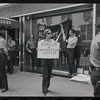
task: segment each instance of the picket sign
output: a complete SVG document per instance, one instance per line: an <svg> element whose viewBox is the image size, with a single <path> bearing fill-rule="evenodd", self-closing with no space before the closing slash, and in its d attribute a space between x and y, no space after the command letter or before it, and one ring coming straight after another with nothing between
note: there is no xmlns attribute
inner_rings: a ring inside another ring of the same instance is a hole
<svg viewBox="0 0 100 100"><path fill-rule="evenodd" d="M43 58L48 59L59 59L59 45L61 45L57 42L53 41L54 42L50 42L44 41L46 42L42 41L39 41L38 43L38 47L37 58L41 58L45 59Z"/></svg>

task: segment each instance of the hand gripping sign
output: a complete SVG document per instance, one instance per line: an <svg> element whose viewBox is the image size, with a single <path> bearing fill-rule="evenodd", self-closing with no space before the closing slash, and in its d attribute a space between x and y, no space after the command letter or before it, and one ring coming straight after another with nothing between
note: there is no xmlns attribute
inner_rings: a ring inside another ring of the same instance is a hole
<svg viewBox="0 0 100 100"><path fill-rule="evenodd" d="M59 57L59 43L54 41L50 42L44 41L42 40L38 42L38 47L37 58L50 59L58 59Z"/></svg>

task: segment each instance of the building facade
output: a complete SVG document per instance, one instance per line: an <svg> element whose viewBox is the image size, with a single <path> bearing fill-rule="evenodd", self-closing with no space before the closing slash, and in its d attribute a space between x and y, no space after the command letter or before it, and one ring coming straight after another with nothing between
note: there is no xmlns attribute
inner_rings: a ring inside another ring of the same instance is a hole
<svg viewBox="0 0 100 100"><path fill-rule="evenodd" d="M83 51L81 55L81 57L80 68L84 68L86 70L88 70L89 63L89 51L91 41L95 35L96 34L95 29L96 24L99 24L100 20L99 15L99 9L98 9L100 5L98 4L75 4L71 3L59 4L42 4L36 3L38 4L33 3L29 4L9 4L9 6L0 8L0 17L10 18L18 20L20 24L18 35L18 40L21 47L21 49L19 53L19 64L20 70L24 71L30 69L31 69L30 61L30 57L28 53L25 48L26 42L29 38L30 34L34 34L36 40L38 39L38 35L39 29L38 25L40 24L43 25L55 25L65 21L69 18L73 19L72 20L72 28L81 31L81 35L83 43L82 49ZM54 70L61 71L67 71L67 61L66 59L65 61L63 56L60 61L60 63L56 62L54 64ZM88 52L87 54L84 54L85 50L87 50ZM88 68L85 68L86 66Z"/></svg>

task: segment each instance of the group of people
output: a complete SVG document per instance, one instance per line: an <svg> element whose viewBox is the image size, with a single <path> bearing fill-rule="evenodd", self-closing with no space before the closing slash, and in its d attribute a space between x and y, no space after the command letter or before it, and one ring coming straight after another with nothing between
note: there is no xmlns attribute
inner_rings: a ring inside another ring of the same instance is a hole
<svg viewBox="0 0 100 100"><path fill-rule="evenodd" d="M69 31L69 38L67 39L64 33L63 27L61 25L61 32L63 36L63 40L67 42L67 48L66 46L67 54L67 59L69 67L69 75L74 76L76 75L77 71L77 69L75 65L75 56L76 58L77 65L79 68L79 61L81 53L81 46L82 40L78 37L80 37L79 31L77 35L76 32L74 29L72 29ZM94 88L94 96L100 96L100 44L99 40L100 36L100 25L98 25L97 28L98 33L94 38L92 41L91 45L90 56L90 65L89 70L90 72L91 82ZM8 43L6 43L5 39L3 37L3 33L4 32L0 31L0 88L2 89L1 93L6 92L8 89L8 85L7 76L5 70L5 68L7 64L9 57L13 56L13 51L11 54L11 50L12 52L14 48L11 49L10 47L13 47L15 44L14 40L13 42L12 40L12 45L9 45L9 48L7 44L9 44L11 42L11 38L9 36ZM46 95L49 91L48 89L50 85L50 81L53 67L54 59L48 59L45 58L41 59L41 64L43 73L42 86L42 90L43 96L47 96ZM27 41L26 46L27 51L30 53L32 60L32 71L34 71L34 65L36 61L34 59L37 55L38 48L36 48L36 40L34 43L34 37L32 34L30 40ZM52 37L52 33L50 29L45 29L44 31L45 39L44 39L40 41L49 42L58 42L58 40L53 40ZM13 63L14 62L10 62L11 66L11 71L8 73L13 73L13 67L12 69ZM60 52L60 47L59 50ZM76 52L77 50L77 54ZM11 61L11 58L10 59ZM9 67L8 68L9 70Z"/></svg>
<svg viewBox="0 0 100 100"><path fill-rule="evenodd" d="M59 33L63 35L63 41L66 41L68 45L67 45L66 49L67 53L67 61L69 65L69 76L71 76L71 77L76 75L77 71L77 68L75 67L77 66L78 67L79 67L79 63L81 54L81 46L82 40L80 38L80 33L78 30L76 35L76 31L73 29L72 28L69 32L69 36L70 35L68 39L67 40L64 32L63 27L60 23L61 29L61 33ZM41 63L43 74L42 89L43 95L45 96L47 94L49 86L50 86L50 80L53 67L54 59L50 59L46 58L48 59L41 59ZM34 69L37 52L38 48L37 50L36 42L34 38L33 34L32 34L26 44L26 49L30 54L32 62L32 71L34 71ZM52 33L50 29L45 29L44 32L45 39L40 41L49 42L58 42L59 38L55 39L57 40L53 40L52 37ZM75 66L75 56L76 56L76 66ZM61 50L60 46L59 48L59 52ZM77 53L77 54L75 53L76 51ZM59 34L58 38L59 36L60 36Z"/></svg>

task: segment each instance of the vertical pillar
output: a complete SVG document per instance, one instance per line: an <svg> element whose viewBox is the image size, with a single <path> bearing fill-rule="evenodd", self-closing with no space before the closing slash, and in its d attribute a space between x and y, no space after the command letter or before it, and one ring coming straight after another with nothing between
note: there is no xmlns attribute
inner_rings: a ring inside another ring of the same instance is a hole
<svg viewBox="0 0 100 100"><path fill-rule="evenodd" d="M96 29L96 4L94 2L93 7L93 39L95 37Z"/></svg>
<svg viewBox="0 0 100 100"><path fill-rule="evenodd" d="M22 47L21 49L22 45L21 43L22 37L21 38L22 30L22 17L19 17L19 43L20 47L19 56L19 67L21 72L23 70L22 66L23 68L22 63L22 57L21 59L22 51L21 53Z"/></svg>
<svg viewBox="0 0 100 100"><path fill-rule="evenodd" d="M30 18L30 36L33 32L32 31L32 18Z"/></svg>
<svg viewBox="0 0 100 100"><path fill-rule="evenodd" d="M15 67L17 67L17 59L19 58L17 54L17 51L18 47L17 49L18 39L18 30L19 29L15 28L15 48L16 48L15 52L16 50L15 54L16 58L15 56Z"/></svg>
<svg viewBox="0 0 100 100"><path fill-rule="evenodd" d="M23 40L22 38L23 42L22 40L23 44L23 52L22 50L23 54L23 66L25 63L25 15L22 19L23 25L23 32L22 36ZM23 71L25 71L24 65L23 67Z"/></svg>
<svg viewBox="0 0 100 100"><path fill-rule="evenodd" d="M30 35L33 34L32 29L32 18L30 18ZM30 67L31 65L32 66L32 62L30 57ZM31 67L31 68L32 68L32 67Z"/></svg>
<svg viewBox="0 0 100 100"><path fill-rule="evenodd" d="M25 50L25 46L24 48L25 42L25 17L20 17L19 20L20 25L19 26L19 42L20 46L19 57L19 63L20 71L24 71L24 65L23 67L24 63L24 59L25 53L24 54Z"/></svg>

